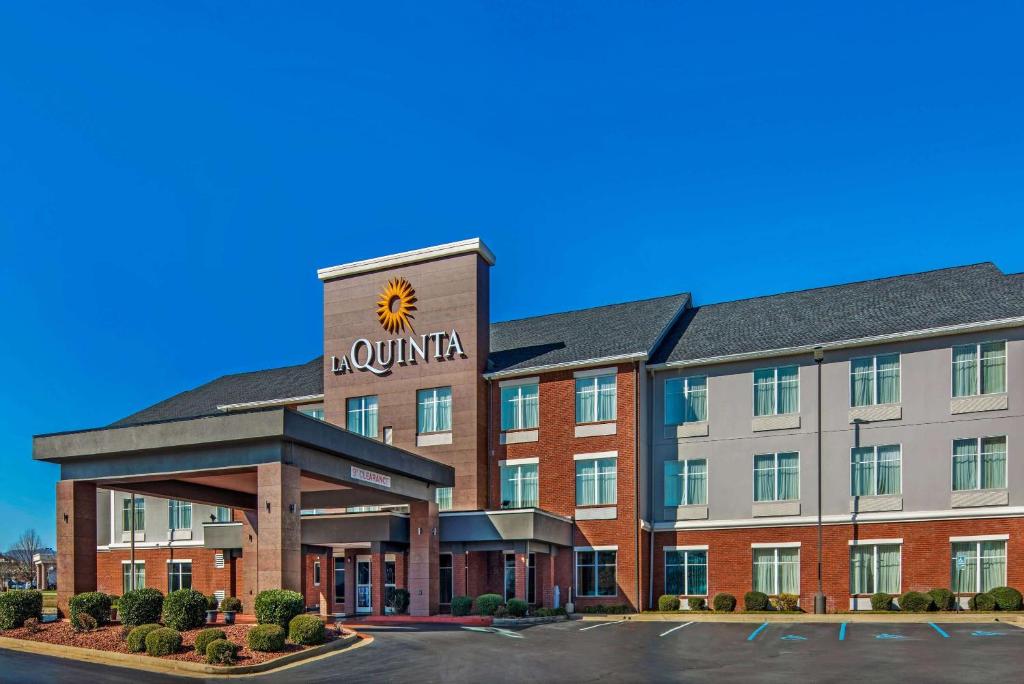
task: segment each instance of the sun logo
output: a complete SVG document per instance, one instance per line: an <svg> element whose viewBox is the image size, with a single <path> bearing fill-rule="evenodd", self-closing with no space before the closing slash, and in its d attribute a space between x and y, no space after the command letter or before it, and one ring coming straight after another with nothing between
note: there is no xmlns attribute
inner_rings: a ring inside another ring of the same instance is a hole
<svg viewBox="0 0 1024 684"><path fill-rule="evenodd" d="M382 327L390 333L395 334L403 331L407 328L414 332L411 321L414 317L412 313L417 310L416 303L415 291L409 282L403 278L390 279L381 293L377 305L377 316Z"/></svg>

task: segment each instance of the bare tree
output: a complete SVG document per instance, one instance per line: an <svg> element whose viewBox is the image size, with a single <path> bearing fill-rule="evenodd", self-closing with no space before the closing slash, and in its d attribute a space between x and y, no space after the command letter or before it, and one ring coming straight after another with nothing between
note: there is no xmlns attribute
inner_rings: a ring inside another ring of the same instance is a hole
<svg viewBox="0 0 1024 684"><path fill-rule="evenodd" d="M15 579L22 582L31 581L34 577L34 555L44 550L43 543L37 532L32 528L22 533L7 552L7 556L13 561Z"/></svg>

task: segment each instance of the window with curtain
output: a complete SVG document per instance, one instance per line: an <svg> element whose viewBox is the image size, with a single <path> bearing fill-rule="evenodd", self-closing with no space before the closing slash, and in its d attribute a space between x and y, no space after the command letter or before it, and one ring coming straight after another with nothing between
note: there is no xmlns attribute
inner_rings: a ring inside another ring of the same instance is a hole
<svg viewBox="0 0 1024 684"><path fill-rule="evenodd" d="M665 594L700 596L707 594L707 550L674 550L665 552Z"/></svg>
<svg viewBox="0 0 1024 684"><path fill-rule="evenodd" d="M135 561L135 584L132 588L131 581L131 562L122 562L122 585L123 589L122 594L130 590L145 588L145 561Z"/></svg>
<svg viewBox="0 0 1024 684"><path fill-rule="evenodd" d="M576 595L582 597L594 597L615 596L617 592L616 569L616 561L617 551L613 550L576 551Z"/></svg>
<svg viewBox="0 0 1024 684"><path fill-rule="evenodd" d="M783 593L799 595L799 548L792 547L779 547L775 548L753 548L753 589L770 595L776 595Z"/></svg>
<svg viewBox="0 0 1024 684"><path fill-rule="evenodd" d="M576 506L602 505L615 504L617 499L617 458L613 457L576 460Z"/></svg>
<svg viewBox="0 0 1024 684"><path fill-rule="evenodd" d="M417 430L419 434L451 431L451 387L428 388L417 391Z"/></svg>
<svg viewBox="0 0 1024 684"><path fill-rule="evenodd" d="M346 429L360 435L371 438L376 438L378 434L378 396L365 396L348 398L346 402Z"/></svg>
<svg viewBox="0 0 1024 684"><path fill-rule="evenodd" d="M796 500L800 499L799 490L799 452L783 452L782 453L754 455L754 502L762 502Z"/></svg>
<svg viewBox="0 0 1024 684"><path fill-rule="evenodd" d="M317 404L298 407L298 411L303 414L320 420L325 420L325 413L323 404Z"/></svg>
<svg viewBox="0 0 1024 684"><path fill-rule="evenodd" d="M1006 542L1002 540L985 541L959 542L952 544L951 575L954 592L971 594L989 591L994 588L1006 585ZM957 558L964 558L966 562L963 569L958 568Z"/></svg>
<svg viewBox="0 0 1024 684"><path fill-rule="evenodd" d="M537 384L526 384L502 388L500 393L501 397L501 427L503 431L538 428L539 422L539 388Z"/></svg>
<svg viewBox="0 0 1024 684"><path fill-rule="evenodd" d="M192 525L192 502L173 500L168 500L168 525L170 529L191 529Z"/></svg>
<svg viewBox="0 0 1024 684"><path fill-rule="evenodd" d="M754 372L754 416L766 416L799 413L799 370L797 366L761 369Z"/></svg>
<svg viewBox="0 0 1024 684"><path fill-rule="evenodd" d="M145 531L145 500L141 497L135 497L135 531ZM122 514L122 530L125 532L131 532L131 497L122 500L123 505Z"/></svg>
<svg viewBox="0 0 1024 684"><path fill-rule="evenodd" d="M680 461L667 461L664 465L664 484L665 506L705 505L707 501L707 459L691 459Z"/></svg>
<svg viewBox="0 0 1024 684"><path fill-rule="evenodd" d="M214 514L214 522L232 522L232 513L230 508L226 507L216 507Z"/></svg>
<svg viewBox="0 0 1024 684"><path fill-rule="evenodd" d="M707 376L695 376L683 378L673 378L665 381L665 425L675 425L694 422L703 422L707 420Z"/></svg>
<svg viewBox="0 0 1024 684"><path fill-rule="evenodd" d="M952 485L954 491L981 489L1001 489L1006 487L1007 444L1005 436L961 439L954 440L952 462Z"/></svg>
<svg viewBox="0 0 1024 684"><path fill-rule="evenodd" d="M538 464L517 464L515 465L504 465L500 466L501 490L501 506L505 509L530 508L538 506Z"/></svg>
<svg viewBox="0 0 1024 684"><path fill-rule="evenodd" d="M611 421L616 419L616 374L601 375L603 376L577 378L575 383L576 401L576 423Z"/></svg>
<svg viewBox="0 0 1024 684"><path fill-rule="evenodd" d="M962 397L1006 392L1006 341L954 346L952 352L952 392L954 397Z"/></svg>
<svg viewBox="0 0 1024 684"><path fill-rule="evenodd" d="M850 547L850 594L871 594L882 592L893 594L900 594L900 572L901 550L898 544L889 545L859 545Z"/></svg>
<svg viewBox="0 0 1024 684"><path fill-rule="evenodd" d="M453 503L453 487L440 487L435 490L435 498L439 511L447 511L452 509Z"/></svg>
<svg viewBox="0 0 1024 684"><path fill-rule="evenodd" d="M851 496L870 496L895 495L901 493L901 445L885 445L855 448L851 450Z"/></svg>
<svg viewBox="0 0 1024 684"><path fill-rule="evenodd" d="M850 363L851 385L851 406L855 407L880 404L900 404L900 354L889 354L852 359Z"/></svg>
<svg viewBox="0 0 1024 684"><path fill-rule="evenodd" d="M175 561L168 563L168 592L192 588L192 562L183 562Z"/></svg>

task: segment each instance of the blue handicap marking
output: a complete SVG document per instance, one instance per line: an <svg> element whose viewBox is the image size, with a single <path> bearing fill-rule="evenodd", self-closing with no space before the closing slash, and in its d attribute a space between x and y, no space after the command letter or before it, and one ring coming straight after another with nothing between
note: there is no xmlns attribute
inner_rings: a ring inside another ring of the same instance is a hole
<svg viewBox="0 0 1024 684"><path fill-rule="evenodd" d="M977 630L972 632L972 636L981 637L985 637L1002 636L1005 632L991 631L981 630Z"/></svg>
<svg viewBox="0 0 1024 684"><path fill-rule="evenodd" d="M875 636L876 639L895 640L906 639L907 637L903 635L899 634L881 633Z"/></svg>
<svg viewBox="0 0 1024 684"><path fill-rule="evenodd" d="M807 640L807 637L798 635L786 635L781 637L782 640L793 641L800 641Z"/></svg>

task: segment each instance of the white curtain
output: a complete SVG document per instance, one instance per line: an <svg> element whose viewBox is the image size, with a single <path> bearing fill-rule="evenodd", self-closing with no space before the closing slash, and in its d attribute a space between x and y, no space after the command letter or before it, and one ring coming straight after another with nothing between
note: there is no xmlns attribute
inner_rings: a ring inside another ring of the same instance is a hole
<svg viewBox="0 0 1024 684"><path fill-rule="evenodd" d="M982 448L981 461L981 488L988 489L1006 488L1006 464L1007 450L1005 437L991 437L981 439Z"/></svg>
<svg viewBox="0 0 1024 684"><path fill-rule="evenodd" d="M965 542L952 544L952 584L956 593L974 593L978 591L977 568L977 544L973 542ZM959 569L957 561L960 557L965 559L965 566Z"/></svg>
<svg viewBox="0 0 1024 684"><path fill-rule="evenodd" d="M774 454L763 454L754 456L754 501L770 501L775 500L775 461Z"/></svg>
<svg viewBox="0 0 1024 684"><path fill-rule="evenodd" d="M981 542L981 591L988 591L996 587L1004 586L1006 582L1006 547L1004 541L993 541L991 542Z"/></svg>
<svg viewBox="0 0 1024 684"><path fill-rule="evenodd" d="M755 416L775 415L775 369L762 369L754 371L754 412Z"/></svg>
<svg viewBox="0 0 1024 684"><path fill-rule="evenodd" d="M953 464L952 485L954 491L976 489L978 485L977 480L977 439L960 439L953 442Z"/></svg>
<svg viewBox="0 0 1024 684"><path fill-rule="evenodd" d="M616 375L609 375L597 377L598 408L597 420L602 421L616 420Z"/></svg>
<svg viewBox="0 0 1024 684"><path fill-rule="evenodd" d="M796 452L778 453L778 488L777 497L779 501L796 500L800 498L799 491L799 456Z"/></svg>
<svg viewBox="0 0 1024 684"><path fill-rule="evenodd" d="M977 347L972 345L953 346L952 359L952 389L954 397L971 396L977 394Z"/></svg>
<svg viewBox="0 0 1024 684"><path fill-rule="evenodd" d="M791 414L799 412L799 368L795 366L789 367L782 367L778 369L778 389L777 414Z"/></svg>
<svg viewBox="0 0 1024 684"><path fill-rule="evenodd" d="M899 445L887 445L877 447L877 495L892 495L899 494L901 489L901 449Z"/></svg>
<svg viewBox="0 0 1024 684"><path fill-rule="evenodd" d="M592 422L596 421L597 391L596 381L592 378L578 378L576 381L576 423L583 423Z"/></svg>
<svg viewBox="0 0 1024 684"><path fill-rule="evenodd" d="M1006 349L1005 342L995 342L980 345L981 355L981 392L985 394L1006 392Z"/></svg>
<svg viewBox="0 0 1024 684"><path fill-rule="evenodd" d="M795 548L778 548L779 562L779 593L786 593L799 595L799 549Z"/></svg>
<svg viewBox="0 0 1024 684"><path fill-rule="evenodd" d="M753 549L753 590L762 592L766 594L775 594L775 549Z"/></svg>
<svg viewBox="0 0 1024 684"><path fill-rule="evenodd" d="M900 545L879 545L877 549L878 567L876 592L898 593L900 588Z"/></svg>
<svg viewBox="0 0 1024 684"><path fill-rule="evenodd" d="M896 354L877 357L877 366L878 404L894 404L900 402L900 356Z"/></svg>
<svg viewBox="0 0 1024 684"><path fill-rule="evenodd" d="M874 593L874 548L869 546L852 546L851 550L850 567L850 594L865 594Z"/></svg>
<svg viewBox="0 0 1024 684"><path fill-rule="evenodd" d="M539 389L538 385L526 385L521 387L522 395L522 429L533 429L539 427Z"/></svg>
<svg viewBox="0 0 1024 684"><path fill-rule="evenodd" d="M851 492L853 496L868 496L874 494L874 449L870 447L862 447L851 450Z"/></svg>
<svg viewBox="0 0 1024 684"><path fill-rule="evenodd" d="M874 384L873 359L869 357L850 360L851 372L851 405L855 407L874 404Z"/></svg>
<svg viewBox="0 0 1024 684"><path fill-rule="evenodd" d="M686 503L689 505L703 505L707 503L707 462L703 459L695 459L687 461Z"/></svg>

